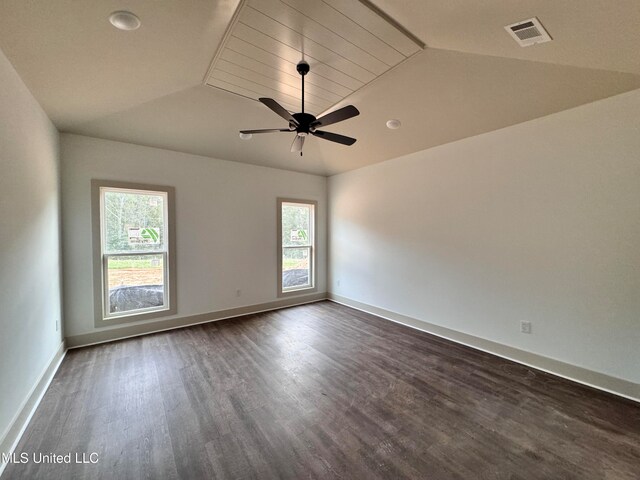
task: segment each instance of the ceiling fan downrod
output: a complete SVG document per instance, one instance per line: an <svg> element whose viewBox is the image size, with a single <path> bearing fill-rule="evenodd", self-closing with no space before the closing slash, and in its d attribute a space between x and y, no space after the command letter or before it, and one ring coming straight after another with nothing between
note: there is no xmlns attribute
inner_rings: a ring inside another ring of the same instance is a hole
<svg viewBox="0 0 640 480"><path fill-rule="evenodd" d="M305 75L309 72L310 68L309 64L304 60L302 60L297 64L296 68L298 72L301 76L302 83L301 88L302 86L302 112L300 113L304 113L304 92L305 94L304 85L304 79Z"/></svg>
<svg viewBox="0 0 640 480"><path fill-rule="evenodd" d="M304 85L305 85L304 79L306 74L309 72L310 68L309 64L305 60L301 60L297 65L296 68L298 72L301 76L301 91L302 95L301 100L302 100L301 113L305 114L304 113L305 93ZM300 150L300 156L303 157L303 152L304 151Z"/></svg>

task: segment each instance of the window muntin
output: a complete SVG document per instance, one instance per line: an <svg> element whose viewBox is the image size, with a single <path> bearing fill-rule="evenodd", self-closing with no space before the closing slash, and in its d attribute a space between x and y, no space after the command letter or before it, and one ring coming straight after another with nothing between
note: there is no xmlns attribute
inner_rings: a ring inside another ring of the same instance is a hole
<svg viewBox="0 0 640 480"><path fill-rule="evenodd" d="M315 289L315 215L316 203L302 200L288 200L280 199L278 203L279 207L279 242L280 246L279 273L279 295L304 290Z"/></svg>

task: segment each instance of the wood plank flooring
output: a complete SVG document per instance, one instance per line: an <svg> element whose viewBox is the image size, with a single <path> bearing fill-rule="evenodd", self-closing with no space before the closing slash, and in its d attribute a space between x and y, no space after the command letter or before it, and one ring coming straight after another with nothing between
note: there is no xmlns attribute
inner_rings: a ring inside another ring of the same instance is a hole
<svg viewBox="0 0 640 480"><path fill-rule="evenodd" d="M98 453L97 464L10 464L1 479L27 478L32 479L276 479L640 479L640 405L330 302L322 302L69 351L16 451L17 453Z"/></svg>

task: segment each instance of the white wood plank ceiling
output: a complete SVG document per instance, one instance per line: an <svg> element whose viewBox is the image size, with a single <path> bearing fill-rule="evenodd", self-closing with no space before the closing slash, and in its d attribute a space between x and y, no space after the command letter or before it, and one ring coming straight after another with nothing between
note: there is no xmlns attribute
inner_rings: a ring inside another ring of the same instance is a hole
<svg viewBox="0 0 640 480"><path fill-rule="evenodd" d="M301 83L295 65L303 58L310 64L311 70L305 79L305 110L318 115L424 48L424 44L367 2L358 0L244 0L239 6L235 17L205 79L205 84L256 100L260 97L271 97L293 112L300 112L301 96Z"/></svg>

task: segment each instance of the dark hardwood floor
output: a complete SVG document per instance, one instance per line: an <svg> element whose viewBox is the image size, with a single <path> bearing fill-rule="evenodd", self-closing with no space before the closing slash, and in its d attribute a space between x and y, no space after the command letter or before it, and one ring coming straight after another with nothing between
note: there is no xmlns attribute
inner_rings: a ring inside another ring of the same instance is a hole
<svg viewBox="0 0 640 480"><path fill-rule="evenodd" d="M371 479L640 479L640 405L329 302L322 302L69 351L17 449L16 453L98 453L97 464L9 464L2 479L173 479L318 478Z"/></svg>

